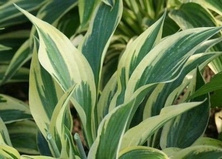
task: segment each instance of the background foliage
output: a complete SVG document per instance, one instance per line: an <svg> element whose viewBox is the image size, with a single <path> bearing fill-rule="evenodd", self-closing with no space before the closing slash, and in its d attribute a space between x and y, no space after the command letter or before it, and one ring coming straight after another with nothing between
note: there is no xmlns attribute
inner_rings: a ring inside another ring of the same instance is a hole
<svg viewBox="0 0 222 159"><path fill-rule="evenodd" d="M222 92L221 73L222 69L221 48L221 29L222 3L217 0L168 0L79 0L54 1L42 0L32 0L28 2L23 0L0 1L0 82L1 86L0 103L0 158L7 158L121 158L190 158L220 158L222 154L220 134L221 130L221 119L220 114L215 115L218 134L212 138L205 136L211 110L222 106L220 97ZM27 85L27 82L29 86L24 98L17 99L5 93L8 86ZM75 109L81 123L82 133L81 137L73 131L75 124L70 109ZM210 82L206 83L203 73L207 65L215 75Z"/></svg>

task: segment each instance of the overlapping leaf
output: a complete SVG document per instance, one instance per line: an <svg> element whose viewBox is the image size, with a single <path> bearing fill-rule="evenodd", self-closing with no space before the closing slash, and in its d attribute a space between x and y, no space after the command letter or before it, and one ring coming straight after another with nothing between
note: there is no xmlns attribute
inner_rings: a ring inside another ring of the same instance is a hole
<svg viewBox="0 0 222 159"><path fill-rule="evenodd" d="M161 38L161 34L164 17L163 17L141 35L134 41L128 44L128 46L126 50L122 56L120 61L119 63L118 70L115 76L116 77L112 77L103 91L102 95L100 99L98 109L99 107L100 114L97 115L100 116L100 117L106 115L107 112L110 111L115 108L118 104L122 104L124 100L126 85L132 73L135 69L136 67L139 63L154 46L155 44L159 42ZM114 81L118 81L118 88L117 87L116 82Z"/></svg>
<svg viewBox="0 0 222 159"><path fill-rule="evenodd" d="M21 68L18 70L17 71L11 79L6 82L10 82L8 83L12 82L27 82L29 78L29 69L25 68L21 67L23 68ZM8 66L9 65L1 65L0 70L0 83L1 83L3 78L5 75L5 71L7 70Z"/></svg>
<svg viewBox="0 0 222 159"><path fill-rule="evenodd" d="M172 105L182 92L188 84L190 82L190 78L193 77L194 71L198 65L201 69L212 60L220 55L220 53L214 52L211 53L208 53L198 54L191 56L186 63L183 70L180 75L175 81L165 84L159 84L157 87L148 99L146 105L144 109L143 118L145 119L151 116L158 115L161 109L166 106Z"/></svg>
<svg viewBox="0 0 222 159"><path fill-rule="evenodd" d="M66 37L60 32L52 26L36 18L24 10L20 9L35 25L39 35L40 39L39 55L39 60L41 64L58 83L62 89L66 91L75 84L77 84L77 88L73 94L74 101L76 101L74 105L80 116L84 128L86 132L86 137L90 145L91 145L95 136L94 121L94 115L93 115L96 97L94 78L94 76L89 64L85 58L73 45L70 40Z"/></svg>
<svg viewBox="0 0 222 159"><path fill-rule="evenodd" d="M1 133L0 136L0 158L9 158L20 159L20 155L17 150L12 147L7 145L5 142L3 137Z"/></svg>
<svg viewBox="0 0 222 159"><path fill-rule="evenodd" d="M1 94L0 97L0 116L5 123L13 123L11 122L19 121L27 119L31 119L32 117L32 116L28 107L24 102L20 101L17 99L10 97L6 95Z"/></svg>
<svg viewBox="0 0 222 159"><path fill-rule="evenodd" d="M88 157L90 159L99 158L103 158L110 159L117 158L119 149L123 134L126 128L128 119L129 119L129 115L135 102L135 98L126 104L121 106L114 109L104 118L100 124L97 137L90 150ZM104 148L106 148L105 152Z"/></svg>
<svg viewBox="0 0 222 159"><path fill-rule="evenodd" d="M200 5L196 3L185 3L177 10L172 10L169 15L180 27L180 28L184 30L185 29L197 27L211 27L215 26L216 23L214 18L210 12ZM192 18L189 17L193 16L192 17Z"/></svg>
<svg viewBox="0 0 222 159"><path fill-rule="evenodd" d="M14 7L13 3L14 3L30 12L36 12L36 11L41 5L45 3L45 1L43 0L33 0L28 3L22 0L15 0L13 1L9 1L0 6L1 13L0 14L0 25L1 27L5 27L11 25L12 25L26 21L27 21L21 13Z"/></svg>
<svg viewBox="0 0 222 159"><path fill-rule="evenodd" d="M120 154L119 159L133 159L137 158L142 159L154 158L163 159L169 159L166 154L165 154L161 151L153 148L138 146L134 146L130 147L126 149L125 150L120 152Z"/></svg>
<svg viewBox="0 0 222 159"><path fill-rule="evenodd" d="M161 146L162 148L171 147L175 147L184 148L189 146L198 138L203 134L207 126L210 112L210 107L209 98L208 94L203 96L199 97L192 100L193 101L201 101L205 100L200 106L189 111L183 114L165 125L162 132L161 141ZM186 90L191 94L195 89L197 89L203 85L204 83L203 79L198 70L196 74L196 78L194 75L193 84L194 86L189 87L190 90Z"/></svg>
<svg viewBox="0 0 222 159"><path fill-rule="evenodd" d="M212 146L206 146L202 145L200 146L193 146L189 147L177 152L178 153L172 154L174 155L170 157L173 159L184 158L188 158L203 159L216 158L214 159L218 158L219 159L221 157L222 153L222 149L220 148L219 148Z"/></svg>
<svg viewBox="0 0 222 159"><path fill-rule="evenodd" d="M13 147L21 153L26 154L38 155L39 153L36 140L38 128L34 122L29 120L25 120L25 121L16 122L9 124L7 124L7 126L9 133L10 137Z"/></svg>
<svg viewBox="0 0 222 159"><path fill-rule="evenodd" d="M3 140L7 145L12 146L12 145L8 132L7 128L2 119L0 117L0 133Z"/></svg>
<svg viewBox="0 0 222 159"><path fill-rule="evenodd" d="M31 57L29 45L29 41L27 40L18 50L15 54L10 62L10 63L7 69L1 82L1 84L3 84L7 81L14 76L14 75L24 63L28 61Z"/></svg>
<svg viewBox="0 0 222 159"><path fill-rule="evenodd" d="M101 75L101 71L105 55L111 38L121 18L122 14L122 0L116 0L115 5L112 7L102 2L98 7L95 12L93 17L88 30L82 43L79 47L81 51L85 56L89 63L93 71L94 75L95 82L98 90ZM98 32L102 30L102 33ZM103 20L105 19L110 19L108 20Z"/></svg>
<svg viewBox="0 0 222 159"><path fill-rule="evenodd" d="M72 118L70 113L69 104L70 99L74 90L74 88L72 88L66 92L65 93L60 99L53 112L53 113L50 124L50 132L53 136L56 141L58 147L59 147L61 143L61 149L60 147L61 152L59 152L61 158L70 158L74 156L77 154L76 147L75 149L71 134L73 125Z"/></svg>
<svg viewBox="0 0 222 159"><path fill-rule="evenodd" d="M45 138L46 136L48 131L51 118L55 107L58 101L62 94L61 90L48 73L40 65L37 58L37 48L35 47L32 60L30 76L30 85L29 94L30 92L29 98L30 108L32 115L36 122L36 123L41 131Z"/></svg>
<svg viewBox="0 0 222 159"><path fill-rule="evenodd" d="M168 37L164 39L149 52L140 63L135 70L132 75L127 85L128 87L126 90L127 94L125 96L126 99L131 96L132 93L145 84L156 82L160 82L164 79L165 80L171 80L177 77L184 65L187 60L196 50L200 44L212 36L220 30L220 28L199 28L197 29L191 29L180 32Z"/></svg>
<svg viewBox="0 0 222 159"><path fill-rule="evenodd" d="M81 25L81 28L84 28L89 22L90 18L91 18L94 11L94 10L97 6L101 0L81 0L81 2L80 0L78 4L79 8L79 13Z"/></svg>
<svg viewBox="0 0 222 159"><path fill-rule="evenodd" d="M176 106L170 106L162 109L160 115L148 118L136 126L130 129L124 134L121 146L121 150L123 150L128 147L132 146L136 146L143 145L148 139L152 135L167 122L172 119L181 114L187 111L200 105L202 103L198 102L194 102L192 103L184 103L180 105Z"/></svg>
<svg viewBox="0 0 222 159"><path fill-rule="evenodd" d="M37 17L38 17L52 24L52 25L56 25L61 17L66 13L72 8L77 5L76 4L77 0L72 0L66 1L66 3L60 1L54 0L56 1L50 1L43 6L38 12ZM18 70L21 66L29 60L31 59L32 50L30 48L31 42L28 38L28 40L26 40L16 52L11 61L10 60L10 64L6 71L3 79L2 82L3 83L10 79ZM60 6L60 9L58 10L57 11L57 6ZM13 9L16 7L13 6L11 7L14 7ZM32 35L29 36L32 37ZM33 31L32 34L34 33Z"/></svg>

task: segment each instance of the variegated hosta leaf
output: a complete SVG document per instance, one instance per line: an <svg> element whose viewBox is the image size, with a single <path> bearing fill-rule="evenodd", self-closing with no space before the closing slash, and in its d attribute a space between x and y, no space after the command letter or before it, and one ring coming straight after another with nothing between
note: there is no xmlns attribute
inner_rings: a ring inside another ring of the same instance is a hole
<svg viewBox="0 0 222 159"><path fill-rule="evenodd" d="M195 0L196 3L186 3L181 6L179 10L174 10L169 14L172 19L183 29L198 27L209 26L221 26L221 22L220 20L218 21L216 16L213 16L210 11L211 10L212 10L221 14L222 8L219 4L221 4L221 2L214 0L210 1L210 0L197 1ZM222 61L222 57L220 56L214 60L209 64L210 68L216 73L220 72L222 69L222 64L221 66ZM219 43L219 44L214 47L213 47L212 51L220 51L222 47L221 43ZM190 15L192 15L192 18L190 18Z"/></svg>
<svg viewBox="0 0 222 159"><path fill-rule="evenodd" d="M211 39L204 42L200 45L199 50L198 48L195 52L195 54L200 53L207 52L208 51L214 46L222 41L222 37L218 37L220 38Z"/></svg>
<svg viewBox="0 0 222 159"><path fill-rule="evenodd" d="M30 82L29 95L29 99L30 109L33 117L41 132L46 139L47 134L49 131L49 127L53 112L58 101L62 95L63 93L58 85L39 63L36 50L37 49L35 46L30 70Z"/></svg>
<svg viewBox="0 0 222 159"><path fill-rule="evenodd" d="M130 129L125 133L123 137L121 146L121 150L123 150L128 147L133 146L143 145L149 138L152 135L167 122L172 119L181 114L187 111L200 105L202 103L200 102L195 102L191 103L184 103L179 105L171 106L167 107L162 109L160 115L159 115L146 119L136 126Z"/></svg>
<svg viewBox="0 0 222 159"><path fill-rule="evenodd" d="M199 45L205 41L218 32L222 28L198 28L194 29L189 29L175 34L164 39L149 52L139 64L136 68L128 82L126 91L125 100L128 100L135 91L144 85L151 83L166 81L170 81L176 78L180 72L188 58L198 49Z"/></svg>
<svg viewBox="0 0 222 159"><path fill-rule="evenodd" d="M28 30L13 30L9 32L6 28L3 35L3 32L0 36L0 44L5 45L8 47L12 48L7 50L2 50L0 54L0 63L3 64L8 64L14 55L15 53L27 39L29 37L30 33L30 31Z"/></svg>
<svg viewBox="0 0 222 159"><path fill-rule="evenodd" d="M25 103L17 99L10 97L6 95L0 94L0 116L5 123L11 123L17 121L19 121L27 119L31 119L32 117L32 116L28 107Z"/></svg>
<svg viewBox="0 0 222 159"><path fill-rule="evenodd" d="M157 22L150 27L142 34L132 42L129 43L121 58L119 63L117 72L118 88L116 93L111 102L111 105L109 106L109 110L111 110L116 107L116 105L122 104L124 101L124 97L127 83L133 72L141 61L149 52L160 40L162 35L162 28L165 16L162 16Z"/></svg>
<svg viewBox="0 0 222 159"><path fill-rule="evenodd" d="M37 142L36 140L38 129L36 125L33 121L28 120L24 120L24 121L17 122L9 124L7 124L7 126L12 144L14 148L23 154L38 155L39 153L37 146Z"/></svg>
<svg viewBox="0 0 222 159"><path fill-rule="evenodd" d="M67 0L65 4L63 1L50 1L43 6L38 12L37 17L38 17L50 23L51 24L56 25L56 24L61 17L77 4L77 0ZM2 83L5 82L10 79L21 66L26 62L31 59L31 51L29 46L31 45L30 42L30 40L28 40L18 49L10 62L10 64L5 73ZM60 9L55 8L55 6L60 6Z"/></svg>
<svg viewBox="0 0 222 159"><path fill-rule="evenodd" d="M180 8L176 10L172 10L169 14L170 18L171 18L179 25L181 29L185 30L185 29L197 27L211 27L216 26L216 23L214 18L210 12L200 5L195 3L184 3ZM189 17L193 16L192 17L192 18Z"/></svg>
<svg viewBox="0 0 222 159"><path fill-rule="evenodd" d="M0 44L0 51L5 50L10 50L11 48Z"/></svg>
<svg viewBox="0 0 222 159"><path fill-rule="evenodd" d="M93 71L94 75L95 82L98 90L100 81L102 67L104 59L106 53L112 36L121 18L122 14L122 0L116 0L114 6L112 7L102 2L100 4L96 10L93 17L88 30L82 43L79 47L81 51L85 56L89 63Z"/></svg>
<svg viewBox="0 0 222 159"><path fill-rule="evenodd" d="M98 123L100 123L104 117L105 116L109 113L109 106L113 97L115 94L117 90L117 75L115 72L108 82L105 87L101 94L100 98L97 105L97 115Z"/></svg>
<svg viewBox="0 0 222 159"><path fill-rule="evenodd" d="M201 137L197 139L192 145L192 146L196 146L200 145L201 147L201 145L212 146L220 148L222 147L222 141L220 140L208 137Z"/></svg>
<svg viewBox="0 0 222 159"><path fill-rule="evenodd" d="M15 8L13 4L16 4L21 7L33 13L33 12L37 12L36 11L39 7L47 1L41 0L33 0L28 3L27 3L23 0L14 0L12 1L8 1L2 5L0 7L1 12L0 17L0 27L4 27L17 24L23 22L27 21L26 20L22 14Z"/></svg>
<svg viewBox="0 0 222 159"><path fill-rule="evenodd" d="M176 102L176 101L179 96L189 84L195 73L195 69L198 65L202 70L208 62L209 62L220 55L220 53L215 52L209 53L196 54L190 57L186 63L179 77L175 81L168 83L164 83L158 84L158 85L148 99L145 106L143 114L143 118L145 119L151 116L158 115L163 107L171 105ZM151 143L155 143L155 140L158 144L160 140L158 136L158 138L154 138L154 141L150 140ZM189 87L194 87L194 84ZM203 124L199 124L200 127ZM186 99L184 96L184 100ZM161 135L156 135L159 136Z"/></svg>
<svg viewBox="0 0 222 159"><path fill-rule="evenodd" d="M103 2L112 7L114 6L112 5L114 5L116 0L102 0Z"/></svg>
<svg viewBox="0 0 222 159"><path fill-rule="evenodd" d="M135 158L142 159L154 158L163 159L169 159L168 156L161 151L157 149L152 148L143 146L133 146L128 148L127 148L120 152L119 157L117 158L122 159L137 159Z"/></svg>
<svg viewBox="0 0 222 159"><path fill-rule="evenodd" d="M168 37L164 39L151 50L141 61L138 65L135 70L132 74L128 82L122 84L126 85L126 93L124 97L125 99L120 100L129 100L133 93L138 89L144 85L151 83L159 82L168 81L175 79L178 75L183 67L183 66L186 61L195 51L202 42L209 38L220 30L220 28L200 28L198 29L192 29L180 32ZM117 98L115 95L110 106L114 105ZM132 47L130 44L129 49ZM124 77L120 79L127 78ZM124 74L124 71L121 72Z"/></svg>
<svg viewBox="0 0 222 159"><path fill-rule="evenodd" d="M65 92L76 83L78 85L73 94L74 101L77 101L74 105L82 121L88 143L90 145L91 145L96 134L94 126L95 125L94 118L94 110L96 98L96 91L95 87L94 76L89 64L83 55L76 49L68 38L55 28L49 24L38 19L27 12L19 8L32 22L35 26L38 32L40 40L39 55L38 53L40 63L58 83Z"/></svg>
<svg viewBox="0 0 222 159"><path fill-rule="evenodd" d="M4 158L3 159L7 158L20 159L20 155L17 150L12 147L8 146L5 142L3 137L1 133L0 136L0 158Z"/></svg>
<svg viewBox="0 0 222 159"><path fill-rule="evenodd" d="M151 89L147 88L148 84L163 83L167 83L176 79L179 75L187 60L196 50L200 44L209 38L220 30L220 28L199 28L197 29L192 29L183 31L175 34L164 39L151 50L143 59L136 68L132 74L126 86L125 102L129 100L133 97L134 98L140 98L140 104L143 99ZM135 105L132 112L135 113L138 107L139 103L136 102L138 105Z"/></svg>
<svg viewBox="0 0 222 159"><path fill-rule="evenodd" d="M72 131L73 121L72 123L72 118L70 112L69 102L75 87L73 87L64 94L60 99L53 112L53 113L50 124L50 133L52 134L57 146L61 152L59 152L60 154L60 156L56 156L56 157L65 158L70 158L76 154L77 154L76 148L74 146L73 139L71 135Z"/></svg>
<svg viewBox="0 0 222 159"><path fill-rule="evenodd" d="M30 60L31 56L31 54L29 46L29 41L27 40L17 51L10 62L10 63L7 69L1 82L1 84L3 84L9 80L19 69L23 64L29 60Z"/></svg>
<svg viewBox="0 0 222 159"><path fill-rule="evenodd" d="M27 82L29 79L29 69L27 68L21 67L23 68L21 68L18 70L17 71L12 78L8 80L9 84L11 82ZM1 65L0 70L0 83L1 83L3 78L5 75L5 71L7 70L8 66L9 65Z"/></svg>
<svg viewBox="0 0 222 159"><path fill-rule="evenodd" d="M2 137L3 140L7 145L12 146L12 145L9 135L7 128L4 123L2 119L1 118L0 116L0 133ZM1 142L0 145L2 144Z"/></svg>
<svg viewBox="0 0 222 159"><path fill-rule="evenodd" d="M88 156L89 159L102 158L110 159L117 158L119 149L123 134L126 128L128 119L129 119L129 115L135 102L135 98L126 104L118 107L112 110L109 114L105 116L99 126L97 137L95 141L90 149ZM105 152L104 150L105 147Z"/></svg>
<svg viewBox="0 0 222 159"><path fill-rule="evenodd" d="M201 1L197 0L192 0L195 2L200 4L209 9L214 11L220 15L222 15L222 8L221 5L222 7L222 2L217 0L205 0Z"/></svg>
<svg viewBox="0 0 222 159"><path fill-rule="evenodd" d="M46 1L47 3L39 10L37 15L36 15L38 18L43 20L51 24L52 25L56 26L58 22L61 18L63 16L75 6L77 5L77 1L79 0L66 0L64 4L64 1L55 0L53 1ZM59 5L59 9L57 8ZM23 8L22 6L19 7ZM28 11L27 9L26 11Z"/></svg>
<svg viewBox="0 0 222 159"><path fill-rule="evenodd" d="M174 81L169 83L163 84L164 83L159 84L148 99L146 103L146 105L144 109L143 118L145 119L151 116L158 115L161 109L166 106L172 105L182 92L189 83L191 78L195 72L196 67L199 66L201 70L202 69L213 59L217 57L222 54L219 52L214 52L210 53L211 52L208 53L196 54L190 57L186 63L181 73L178 78Z"/></svg>
<svg viewBox="0 0 222 159"><path fill-rule="evenodd" d="M19 158L22 159L55 159L55 158L47 156L33 156L23 155Z"/></svg>
<svg viewBox="0 0 222 159"><path fill-rule="evenodd" d="M183 149L182 150L175 153L171 156L171 159L188 158L203 159L207 159L211 158L213 159L217 159L221 158L222 154L222 149L220 148L219 148L212 146L208 146L203 145L199 146L193 146Z"/></svg>
<svg viewBox="0 0 222 159"><path fill-rule="evenodd" d="M207 83L199 89L193 94L192 95L190 98L192 98L200 96L214 91L222 89L221 76L222 78L222 72L217 74L211 79L212 80L208 83Z"/></svg>
<svg viewBox="0 0 222 159"><path fill-rule="evenodd" d="M80 16L81 28L83 28L87 25L89 21L92 16L95 9L101 0L80 0L82 1L78 1L79 15Z"/></svg>
<svg viewBox="0 0 222 159"><path fill-rule="evenodd" d="M172 120L165 125L162 131L160 144L163 149L167 147L175 147L184 148L189 146L198 138L203 134L207 126L209 117L210 115L210 106L209 97L208 95L204 95L199 97L192 100L191 101L193 102L206 100L202 103L201 103L199 107L192 109L177 117L176 119ZM198 69L197 70L195 74L196 74L191 81L192 81L188 88L187 92L190 94L199 88L203 85L204 85L204 81Z"/></svg>

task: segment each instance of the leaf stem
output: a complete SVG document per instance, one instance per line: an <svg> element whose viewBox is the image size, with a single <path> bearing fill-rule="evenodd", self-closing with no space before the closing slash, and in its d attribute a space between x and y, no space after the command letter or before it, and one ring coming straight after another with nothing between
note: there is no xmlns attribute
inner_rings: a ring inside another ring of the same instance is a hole
<svg viewBox="0 0 222 159"><path fill-rule="evenodd" d="M78 133L75 133L74 135L74 139L77 145L78 149L80 153L80 157L83 159L86 159L86 155L81 141L80 137Z"/></svg>
<svg viewBox="0 0 222 159"><path fill-rule="evenodd" d="M49 132L47 135L47 140L49 141L50 147L51 145L53 152L54 150L55 157L58 158L60 157L60 153L56 144L52 137L52 136Z"/></svg>

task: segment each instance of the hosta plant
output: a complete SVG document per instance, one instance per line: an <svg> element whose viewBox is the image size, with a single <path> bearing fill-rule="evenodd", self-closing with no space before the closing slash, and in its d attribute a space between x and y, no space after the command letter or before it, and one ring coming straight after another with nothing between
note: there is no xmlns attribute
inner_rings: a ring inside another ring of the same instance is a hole
<svg viewBox="0 0 222 159"><path fill-rule="evenodd" d="M190 96L205 83L200 71L210 62L221 54L221 52L205 52L219 42L218 38L214 39L214 35L220 36L221 27L204 27L184 30L163 38L162 34L166 13L161 16L155 23L138 36L129 41L125 49L121 54L116 70L103 88L103 79L106 75L102 76L104 60L111 40L122 16L123 5L122 0L109 1L105 0L100 2L95 2L96 7L86 33L80 41L74 45L71 40L53 26L32 15L20 7L16 6L34 25L38 34L32 37L32 59L30 71L29 105L31 114L39 129L37 137L39 153L37 157L27 154L21 154L12 146L8 131L1 119L0 144L0 156L4 158L72 158L112 159L117 158L121 159L136 158L204 158L219 158L222 154L221 141L215 140L203 137L209 118L210 102L208 93L194 97ZM78 134L73 134L73 123L70 111L70 106L75 108L79 116L83 130L84 138L81 142ZM184 93L183 98L179 100L180 93ZM83 151L82 142L88 150ZM82 28L88 25L83 23Z"/></svg>

